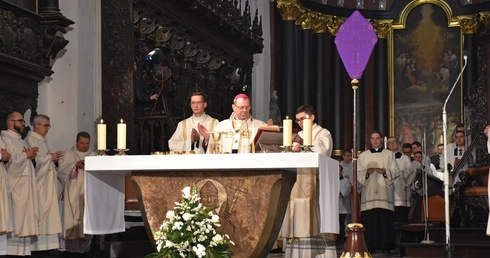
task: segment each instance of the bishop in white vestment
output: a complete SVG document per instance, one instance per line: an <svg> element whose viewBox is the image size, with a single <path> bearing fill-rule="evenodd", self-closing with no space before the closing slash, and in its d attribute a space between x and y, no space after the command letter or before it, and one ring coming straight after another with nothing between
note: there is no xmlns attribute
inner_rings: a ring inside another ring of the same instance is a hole
<svg viewBox="0 0 490 258"><path fill-rule="evenodd" d="M253 141L258 130L262 126L268 125L266 123L260 120L253 118L250 113L251 105L248 96L244 94L240 94L236 96L232 105L233 112L228 119L222 121L215 127L213 136L205 140L205 145L209 143L207 150L207 153L215 153L214 148L218 142L220 148L220 152L225 153L252 153Z"/></svg>

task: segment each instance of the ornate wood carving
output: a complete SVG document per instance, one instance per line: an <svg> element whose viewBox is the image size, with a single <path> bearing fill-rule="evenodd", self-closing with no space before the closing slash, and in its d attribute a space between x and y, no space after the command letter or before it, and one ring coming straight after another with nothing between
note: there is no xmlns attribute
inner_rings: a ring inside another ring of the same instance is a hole
<svg viewBox="0 0 490 258"><path fill-rule="evenodd" d="M208 97L208 103L207 112L213 116L222 119L230 115L233 96L242 91L251 91L251 73L253 65L253 54L262 52L262 22L256 11L252 21L248 0L242 14L237 1L189 0L179 1L167 1L139 0L132 3L133 10L132 14L134 29L134 59L138 68L135 78L140 78L142 86L148 97L152 94L161 92L159 103L154 107L146 107L146 112L136 116L162 115L176 121L189 116L191 112L188 101L189 93L198 88L205 91ZM148 55L152 50L156 51L148 61Z"/></svg>
<svg viewBox="0 0 490 258"><path fill-rule="evenodd" d="M467 129L472 139L478 134L480 134L488 123L487 119L488 115L487 85L488 79L486 78L487 68L487 50L483 47L478 47L477 50L478 76L477 81L474 85L470 85L470 89L464 99L464 101L466 108L466 118ZM475 164L479 166L485 166L489 164L489 156L486 144L487 139L484 137L480 137L480 143L478 143L476 153L476 160Z"/></svg>
<svg viewBox="0 0 490 258"><path fill-rule="evenodd" d="M133 134L133 108L134 104L133 95L133 82L132 78L133 70L133 41L131 7L132 0L105 0L101 2L102 18L102 109L103 107L102 117L107 124L107 134L115 137L107 137L107 148L116 148L116 125L121 119L129 125L127 129L128 136ZM128 138L127 147L132 150L132 139Z"/></svg>
<svg viewBox="0 0 490 258"><path fill-rule="evenodd" d="M5 117L5 114L13 110L23 113L31 109L31 118L37 114L38 83L43 80L45 76L50 76L53 72L51 68L57 53L69 43L62 36L66 27L74 22L66 18L60 13L57 4L47 1L40 4L40 13L36 14L31 6L32 2L20 2L16 4L0 1L0 75L1 79L0 84L0 119ZM5 128L4 123L0 123L0 128ZM41 12L49 8L51 12Z"/></svg>

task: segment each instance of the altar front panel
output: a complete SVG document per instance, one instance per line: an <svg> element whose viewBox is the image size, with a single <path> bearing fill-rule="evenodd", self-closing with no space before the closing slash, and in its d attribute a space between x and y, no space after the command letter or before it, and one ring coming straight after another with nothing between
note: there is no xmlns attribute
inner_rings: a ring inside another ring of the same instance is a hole
<svg viewBox="0 0 490 258"><path fill-rule="evenodd" d="M194 171L183 171L158 173L141 171L132 173L132 179L135 183L135 187L141 204L148 232L152 232L159 229L162 223L166 218L166 211L174 209L176 202L181 200L182 188L195 185L201 198L201 203L220 216L221 227L217 231L227 234L235 244L230 247L237 258L244 257L265 257L272 248L278 235L282 223L293 184L297 174L291 171L265 170L242 171L238 170L218 170L204 172Z"/></svg>

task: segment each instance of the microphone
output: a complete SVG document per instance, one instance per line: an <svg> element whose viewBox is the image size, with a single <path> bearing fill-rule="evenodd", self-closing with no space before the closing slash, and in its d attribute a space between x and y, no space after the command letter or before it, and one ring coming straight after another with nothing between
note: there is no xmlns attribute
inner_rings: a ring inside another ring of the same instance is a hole
<svg viewBox="0 0 490 258"><path fill-rule="evenodd" d="M447 156L448 151L445 146L443 154L444 156L444 184L445 216L446 238L446 244L445 248L448 253L453 249L451 242L450 234L450 212L449 201L450 203L449 194L449 169L447 161L448 160ZM443 129L443 135L444 145L447 146L447 117L446 106L448 101L450 97L465 69L467 65L468 59L467 51L465 50L463 53L464 65L455 81L453 86L446 99L444 103L442 111Z"/></svg>
<svg viewBox="0 0 490 258"><path fill-rule="evenodd" d="M459 81L467 65L468 61L467 51L463 51L464 57L463 55L464 63L464 64L458 76L455 81L453 86L452 86L451 90L448 95L444 103L444 107L443 109L445 110L446 105L449 99L452 94L452 93Z"/></svg>

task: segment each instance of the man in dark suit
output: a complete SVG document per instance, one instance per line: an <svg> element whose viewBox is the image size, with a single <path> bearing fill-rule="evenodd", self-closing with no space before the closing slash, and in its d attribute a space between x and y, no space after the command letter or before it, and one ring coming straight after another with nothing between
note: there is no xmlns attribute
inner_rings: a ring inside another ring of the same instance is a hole
<svg viewBox="0 0 490 258"><path fill-rule="evenodd" d="M435 167L436 169L440 169L440 160L443 154L444 148L444 144L440 144L437 146L437 150L438 154L430 157L431 161L431 162Z"/></svg>

